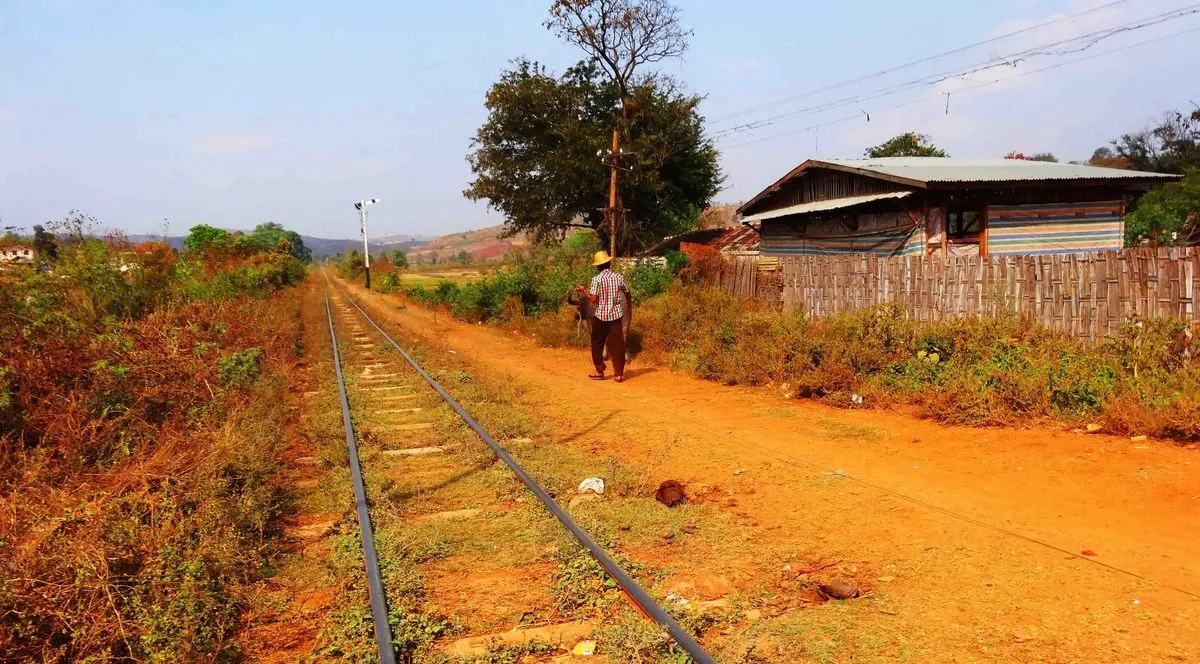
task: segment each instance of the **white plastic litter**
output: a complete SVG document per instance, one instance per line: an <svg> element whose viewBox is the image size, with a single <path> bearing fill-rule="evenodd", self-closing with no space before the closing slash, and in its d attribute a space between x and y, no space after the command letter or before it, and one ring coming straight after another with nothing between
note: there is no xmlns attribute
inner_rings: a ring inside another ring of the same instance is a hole
<svg viewBox="0 0 1200 664"><path fill-rule="evenodd" d="M673 603L680 606L687 606L690 602L689 600L673 593L669 593L665 598L665 601L669 603Z"/></svg>
<svg viewBox="0 0 1200 664"><path fill-rule="evenodd" d="M603 479L598 477L589 477L582 481L578 488L578 492L582 494L590 492L600 495L604 494L605 484Z"/></svg>

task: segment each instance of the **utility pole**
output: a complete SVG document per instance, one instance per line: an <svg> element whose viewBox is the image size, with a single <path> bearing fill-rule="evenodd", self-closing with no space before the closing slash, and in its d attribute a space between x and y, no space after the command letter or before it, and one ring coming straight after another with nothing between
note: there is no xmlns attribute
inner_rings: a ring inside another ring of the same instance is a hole
<svg viewBox="0 0 1200 664"><path fill-rule="evenodd" d="M367 289L371 289L370 266L370 258L367 231L367 206L377 203L379 199L374 198L355 202L355 208L358 210L360 219L360 229L363 237L364 251L365 285Z"/></svg>
<svg viewBox="0 0 1200 664"><path fill-rule="evenodd" d="M617 241L617 198L619 147L619 128L614 128L612 136L612 148L610 156L610 185L608 210L610 237L610 257L615 258L617 253L616 249Z"/></svg>

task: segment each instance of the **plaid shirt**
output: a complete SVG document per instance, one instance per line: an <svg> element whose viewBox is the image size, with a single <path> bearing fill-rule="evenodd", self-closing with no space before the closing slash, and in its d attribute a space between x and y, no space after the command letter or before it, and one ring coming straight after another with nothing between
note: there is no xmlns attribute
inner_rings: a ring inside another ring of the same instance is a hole
<svg viewBox="0 0 1200 664"><path fill-rule="evenodd" d="M598 297L594 314L597 319L607 322L618 320L623 317L622 292L628 290L625 278L620 274L609 269L605 269L597 274L592 280L589 293Z"/></svg>

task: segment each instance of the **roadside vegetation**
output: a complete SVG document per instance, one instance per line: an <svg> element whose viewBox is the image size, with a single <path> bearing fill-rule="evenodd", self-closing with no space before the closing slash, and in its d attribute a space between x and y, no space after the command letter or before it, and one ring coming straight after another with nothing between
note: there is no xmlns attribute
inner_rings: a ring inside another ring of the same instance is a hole
<svg viewBox="0 0 1200 664"><path fill-rule="evenodd" d="M553 345L574 341L582 343L584 339L572 334L571 323L575 318L576 309L567 301L576 285L589 285L596 271L591 263L594 252L601 248L598 237L588 231L572 236L557 247L535 249L520 254L493 269L491 273L467 280L433 279L425 276L396 272L386 272L374 280L379 291L387 293L401 293L426 305L447 308L453 316L468 322L500 323L533 334L545 335L546 343ZM681 252L672 252L662 264L642 259L624 271L636 306L666 291L688 261ZM361 278L361 264L349 256L339 266L340 275L349 279Z"/></svg>
<svg viewBox="0 0 1200 664"><path fill-rule="evenodd" d="M636 317L646 351L662 361L727 384L774 385L787 397L814 398L846 408L912 404L922 415L952 424L983 425L1014 424L1036 418L1050 418L1082 425L1099 423L1110 432L1151 435L1187 441L1200 440L1200 364L1191 348L1187 322L1175 319L1132 319L1119 334L1089 349L1059 333L1030 324L1014 316L957 320L931 324L913 322L899 308L885 307L820 320L778 311L755 300L744 300L705 286L680 283L642 308Z"/></svg>
<svg viewBox="0 0 1200 664"><path fill-rule="evenodd" d="M1200 363L1193 343L1197 331L1179 319L1134 319L1118 335L1091 349L1057 332L1033 325L1014 316L923 324L907 319L899 308L885 307L816 321L800 312L781 312L761 301L738 298L704 284L704 279L681 257L671 257L663 267L641 264L626 271L636 306L630 346L645 360L671 365L726 384L777 386L787 397L813 398L845 407L873 407L901 404L913 405L922 415L953 424L982 425L1014 424L1044 417L1081 425L1100 424L1108 431L1191 441L1200 440ZM429 306L438 307L467 322L487 322L535 336L542 345L585 345L586 331L565 299L573 285L590 280L590 236L577 236L559 248L532 255L493 276L462 286L450 283L395 290Z"/></svg>
<svg viewBox="0 0 1200 664"><path fill-rule="evenodd" d="M248 235L194 231L183 255L156 241L132 244L118 237L98 239L86 232L87 218L75 215L39 251L38 266L14 267L0 274L0 344L5 362L0 374L0 546L0 652L11 661L189 661L236 658L232 637L239 625L244 585L258 577L273 557L273 524L282 496L273 483L276 453L286 437L288 373L300 355L298 305L292 292L275 294L305 277L300 249L281 228L261 228Z"/></svg>

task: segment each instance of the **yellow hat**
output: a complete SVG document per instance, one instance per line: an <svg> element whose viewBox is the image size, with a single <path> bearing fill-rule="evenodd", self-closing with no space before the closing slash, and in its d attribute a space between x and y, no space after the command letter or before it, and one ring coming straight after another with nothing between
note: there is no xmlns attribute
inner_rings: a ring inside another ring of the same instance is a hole
<svg viewBox="0 0 1200 664"><path fill-rule="evenodd" d="M612 260L611 256L606 252L602 250L595 253L594 255L593 266L599 266L606 263L610 263Z"/></svg>

